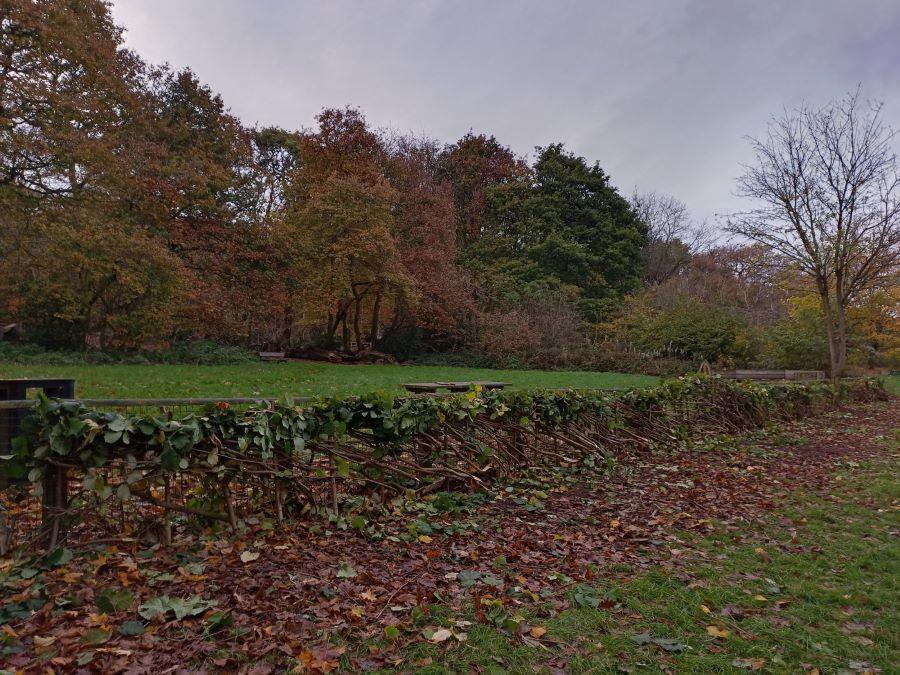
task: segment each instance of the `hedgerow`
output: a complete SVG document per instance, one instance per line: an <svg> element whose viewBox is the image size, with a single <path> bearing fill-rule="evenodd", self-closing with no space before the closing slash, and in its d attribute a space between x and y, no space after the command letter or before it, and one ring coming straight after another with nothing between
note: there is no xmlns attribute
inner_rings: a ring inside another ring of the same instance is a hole
<svg viewBox="0 0 900 675"><path fill-rule="evenodd" d="M382 504L395 495L415 490L419 494L449 489L475 490L543 463L577 463L589 458L612 458L623 444L662 445L678 443L697 434L732 432L778 418L798 417L832 400L831 388L824 383L759 385L699 377L673 379L657 387L626 392L582 391L486 391L476 388L461 396L395 398L385 394L319 399L299 405L288 399L243 410L220 404L176 420L167 415L125 415L88 409L78 403L43 398L3 465L7 477L28 477L42 501L45 532L53 546L65 535L106 535L123 530L134 533L154 522L162 525L158 537L171 539L172 515L237 526L241 516L261 512L279 519L316 510L336 517L359 497ZM878 383L861 383L844 395L882 395Z"/></svg>

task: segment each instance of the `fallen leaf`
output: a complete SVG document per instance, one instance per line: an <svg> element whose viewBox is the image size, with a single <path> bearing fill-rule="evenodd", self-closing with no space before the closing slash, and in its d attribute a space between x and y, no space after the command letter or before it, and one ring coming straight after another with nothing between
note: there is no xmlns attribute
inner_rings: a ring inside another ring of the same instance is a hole
<svg viewBox="0 0 900 675"><path fill-rule="evenodd" d="M651 639L651 635L647 632L630 636L631 641L638 645L644 645L649 643Z"/></svg>
<svg viewBox="0 0 900 675"><path fill-rule="evenodd" d="M674 653L682 653L685 649L685 645L679 640L667 638L653 638L651 642L667 652Z"/></svg>
<svg viewBox="0 0 900 675"><path fill-rule="evenodd" d="M437 643L443 642L452 637L453 633L448 629L438 629L431 634L430 641Z"/></svg>
<svg viewBox="0 0 900 675"><path fill-rule="evenodd" d="M353 578L357 576L357 571L353 567L346 563L341 563L335 575L339 578Z"/></svg>
<svg viewBox="0 0 900 675"><path fill-rule="evenodd" d="M765 659L759 658L752 659L748 658L737 658L733 660L731 665L739 669L760 670L765 666Z"/></svg>
<svg viewBox="0 0 900 675"><path fill-rule="evenodd" d="M56 636L41 637L36 635L33 639L34 643L37 647L44 648L51 646L55 642L57 638Z"/></svg>
<svg viewBox="0 0 900 675"><path fill-rule="evenodd" d="M256 560L260 557L260 553L257 551L250 551L248 550L241 553L240 558L241 562L246 563L251 562Z"/></svg>
<svg viewBox="0 0 900 675"><path fill-rule="evenodd" d="M547 630L545 627L535 626L530 629L530 635L534 638L539 638L546 634Z"/></svg>
<svg viewBox="0 0 900 675"><path fill-rule="evenodd" d="M709 625L706 629L707 634L712 637L717 638L725 638L730 635L730 631L726 629L719 627L715 625Z"/></svg>

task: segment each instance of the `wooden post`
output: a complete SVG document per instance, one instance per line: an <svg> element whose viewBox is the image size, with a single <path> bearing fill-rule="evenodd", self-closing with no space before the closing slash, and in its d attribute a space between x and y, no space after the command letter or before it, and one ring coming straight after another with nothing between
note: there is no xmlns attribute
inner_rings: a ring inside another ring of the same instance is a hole
<svg viewBox="0 0 900 675"><path fill-rule="evenodd" d="M47 533L47 544L48 550L53 550L64 540L67 532L68 524L66 517L66 512L68 508L68 478L66 466L49 465L43 478L42 513L42 527Z"/></svg>

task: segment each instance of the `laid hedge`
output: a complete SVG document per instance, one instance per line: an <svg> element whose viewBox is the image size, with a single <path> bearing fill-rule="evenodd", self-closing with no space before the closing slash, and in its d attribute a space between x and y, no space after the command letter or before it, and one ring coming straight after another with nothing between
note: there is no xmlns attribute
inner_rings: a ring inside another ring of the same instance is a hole
<svg viewBox="0 0 900 675"><path fill-rule="evenodd" d="M171 538L172 516L224 521L235 527L243 514L264 512L279 518L312 510L338 515L356 496L382 502L403 491L431 492L440 489L476 489L545 462L579 462L589 457L610 457L624 444L660 445L680 443L694 434L733 432L777 418L798 417L833 401L830 387L824 383L759 385L701 377L675 379L653 388L625 392L583 391L484 391L479 388L460 396L394 398L384 394L321 399L298 406L288 400L241 410L221 404L176 420L166 415L125 415L88 409L77 403L43 399L3 466L7 477L27 477L43 502L43 521L53 545L76 529L98 535L124 530L134 532L156 519L164 523L163 539ZM844 396L883 396L878 382L863 382L846 389Z"/></svg>

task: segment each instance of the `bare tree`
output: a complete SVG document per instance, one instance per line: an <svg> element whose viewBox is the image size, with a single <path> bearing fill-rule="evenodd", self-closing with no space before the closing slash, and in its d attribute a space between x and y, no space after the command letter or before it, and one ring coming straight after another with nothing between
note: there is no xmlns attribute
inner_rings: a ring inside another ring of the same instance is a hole
<svg viewBox="0 0 900 675"><path fill-rule="evenodd" d="M675 197L654 192L642 193L635 191L630 200L633 209L648 228L649 241L644 251L645 257L644 281L652 285L659 285L685 269L693 257L711 242L710 229L704 224L698 224L693 221L686 205Z"/></svg>
<svg viewBox="0 0 900 675"><path fill-rule="evenodd" d="M818 292L825 318L830 352L830 372L836 388L845 367L847 350L846 311L862 293L887 285L900 264L900 175L896 156L891 146L896 133L881 122L881 105L860 101L859 90L816 111L806 105L771 120L765 139L749 139L757 157L739 179L739 194L758 203L756 208L729 218L728 230L772 249L784 264L808 277Z"/></svg>

